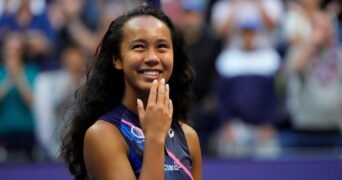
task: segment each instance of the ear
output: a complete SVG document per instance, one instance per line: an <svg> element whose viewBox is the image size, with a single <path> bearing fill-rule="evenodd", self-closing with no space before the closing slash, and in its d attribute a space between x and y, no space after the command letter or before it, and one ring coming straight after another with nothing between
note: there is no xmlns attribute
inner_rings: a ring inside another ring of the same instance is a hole
<svg viewBox="0 0 342 180"><path fill-rule="evenodd" d="M123 66L122 68L122 63L120 59L113 57L113 62L112 60L114 67L118 70L122 70Z"/></svg>

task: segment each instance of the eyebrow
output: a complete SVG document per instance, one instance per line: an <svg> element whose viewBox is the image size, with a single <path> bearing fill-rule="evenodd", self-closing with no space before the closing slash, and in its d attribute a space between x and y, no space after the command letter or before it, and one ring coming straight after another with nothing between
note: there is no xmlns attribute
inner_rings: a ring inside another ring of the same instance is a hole
<svg viewBox="0 0 342 180"><path fill-rule="evenodd" d="M130 43L140 43L138 42L142 43L146 43L148 42L144 39L138 38L137 39L133 39ZM159 39L158 38L157 43L170 43L170 41L166 39Z"/></svg>
<svg viewBox="0 0 342 180"><path fill-rule="evenodd" d="M129 42L132 43L138 43L136 42L146 43L146 40L142 39L141 39L137 38L139 39L134 39Z"/></svg>

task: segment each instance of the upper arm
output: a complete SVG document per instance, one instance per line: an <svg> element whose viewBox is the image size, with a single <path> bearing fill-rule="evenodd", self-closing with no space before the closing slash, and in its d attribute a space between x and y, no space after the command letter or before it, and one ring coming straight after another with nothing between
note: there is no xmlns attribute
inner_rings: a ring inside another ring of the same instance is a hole
<svg viewBox="0 0 342 180"><path fill-rule="evenodd" d="M86 166L88 175L90 179L99 179L103 180L110 179L136 179L135 175L128 159L128 154L127 145L123 137L117 128L111 124L107 122L99 120L88 129L85 135L84 141L84 145L83 149L85 165Z"/></svg>
<svg viewBox="0 0 342 180"><path fill-rule="evenodd" d="M201 180L202 178L202 158L200 144L198 136L194 129L188 125L184 123L181 125L186 137L187 142L192 160L192 174L195 180Z"/></svg>

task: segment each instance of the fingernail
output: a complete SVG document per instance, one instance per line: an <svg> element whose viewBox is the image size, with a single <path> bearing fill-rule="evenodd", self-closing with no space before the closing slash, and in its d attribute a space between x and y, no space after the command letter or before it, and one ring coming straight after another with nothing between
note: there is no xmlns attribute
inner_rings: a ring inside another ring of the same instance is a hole
<svg viewBox="0 0 342 180"><path fill-rule="evenodd" d="M169 84L166 84L166 90L169 91Z"/></svg>
<svg viewBox="0 0 342 180"><path fill-rule="evenodd" d="M155 80L157 79L153 80L153 84L157 84L157 80Z"/></svg>
<svg viewBox="0 0 342 180"><path fill-rule="evenodd" d="M160 82L162 83L160 84L165 84L165 79L163 77Z"/></svg>
<svg viewBox="0 0 342 180"><path fill-rule="evenodd" d="M138 98L137 100L137 104L141 104L142 101Z"/></svg>

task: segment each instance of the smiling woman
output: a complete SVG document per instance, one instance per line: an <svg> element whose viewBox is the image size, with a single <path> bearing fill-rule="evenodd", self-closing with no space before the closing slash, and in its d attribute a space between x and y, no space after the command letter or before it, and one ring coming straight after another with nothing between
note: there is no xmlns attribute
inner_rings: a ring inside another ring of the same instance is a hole
<svg viewBox="0 0 342 180"><path fill-rule="evenodd" d="M171 35L167 26L161 21L151 16L140 16L128 21L123 27L124 36L121 43L120 50L121 56L114 59L115 68L123 71L125 75L125 86L127 91L135 91L127 89L143 89L148 92L151 86L151 82L156 79L159 80L163 78L167 81L170 79L173 66L173 48ZM131 96L134 94L128 94ZM146 96L142 98L148 98ZM136 95L134 95L135 100Z"/></svg>
<svg viewBox="0 0 342 180"><path fill-rule="evenodd" d="M183 39L167 16L158 9L143 6L132 10L114 20L111 24L98 48L96 60L89 70L86 84L77 91L73 115L63 140L62 155L72 174L78 179L198 179L202 179L201 170L201 152L196 132L187 123L187 117L192 95L190 88L190 83L193 78L193 72L191 68Z"/></svg>

